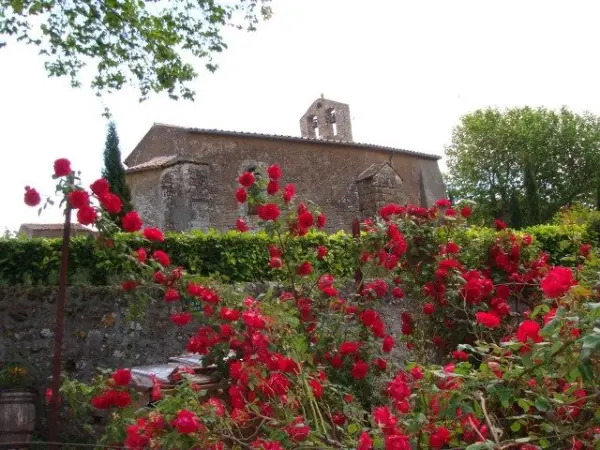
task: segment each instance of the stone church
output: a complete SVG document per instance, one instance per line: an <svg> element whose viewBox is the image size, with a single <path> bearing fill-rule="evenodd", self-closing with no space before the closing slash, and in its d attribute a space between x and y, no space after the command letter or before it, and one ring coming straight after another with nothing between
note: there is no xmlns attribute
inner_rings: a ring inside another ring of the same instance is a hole
<svg viewBox="0 0 600 450"><path fill-rule="evenodd" d="M349 105L320 97L314 101L300 120L301 136L287 136L245 132L190 128L160 124L153 125L125 161L127 168L127 181L131 189L133 202L145 223L172 231L213 228L223 230L234 228L236 217L243 216L251 223L257 219L253 212L236 202L234 195L239 174L276 163L283 169L285 183L292 182L296 185L298 198L312 201L328 215L328 231L350 229L353 219L373 216L381 205L390 202L428 206L445 195L445 188L438 164L439 156L418 152L353 141Z"/></svg>

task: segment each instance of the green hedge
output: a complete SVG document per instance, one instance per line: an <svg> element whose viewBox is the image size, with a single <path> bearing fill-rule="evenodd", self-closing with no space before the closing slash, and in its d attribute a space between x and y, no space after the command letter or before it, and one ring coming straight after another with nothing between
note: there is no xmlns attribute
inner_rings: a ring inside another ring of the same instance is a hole
<svg viewBox="0 0 600 450"><path fill-rule="evenodd" d="M236 232L218 233L193 233L167 234L165 242L157 246L168 251L174 264L180 265L190 272L202 275L219 275L230 281L246 281L271 280L278 274L268 268L268 245L272 243L266 233L242 234ZM60 239L36 239L30 240L0 239L0 285L57 285L61 243ZM122 260L109 249L100 250L91 238L74 238L71 245L69 282L73 284L107 285L119 279L125 269ZM540 225L519 232L531 234L536 247L549 253L553 264L574 264L575 260L569 257L578 253L579 242L593 242L593 237L584 226ZM307 257L313 255L317 246L323 244L329 248L330 256L326 262L319 261L316 268L325 270L339 277L352 277L355 269L354 241L350 235L342 233L332 234L314 233L299 239L296 244ZM471 248L465 257L483 255L496 236L495 230L487 228L471 228L456 234L455 239L460 245ZM125 234L116 238L126 242L136 238Z"/></svg>
<svg viewBox="0 0 600 450"><path fill-rule="evenodd" d="M164 243L153 245L153 249L161 248L167 251L173 263L182 266L190 272L202 275L219 275L230 281L272 280L276 273L268 268L268 247L272 242L265 233L243 234L235 232L219 233L214 232L204 233L188 233L167 233ZM34 239L30 240L0 239L0 285L57 285L61 243L61 239ZM124 270L124 261L108 249L100 249L91 238L78 237L71 240L69 267L69 284L107 285L117 280ZM350 235L339 233L335 234L313 233L294 242L307 257L315 254L316 247L323 244L329 248L329 260L316 262L317 268L327 270L339 277L352 276L354 269L354 242ZM116 239L131 243L133 248L137 247L131 235L120 235Z"/></svg>

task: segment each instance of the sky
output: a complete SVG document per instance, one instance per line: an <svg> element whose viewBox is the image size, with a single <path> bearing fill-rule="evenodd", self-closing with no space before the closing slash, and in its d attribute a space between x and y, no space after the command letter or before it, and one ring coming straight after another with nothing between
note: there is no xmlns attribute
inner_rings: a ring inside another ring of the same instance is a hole
<svg viewBox="0 0 600 450"><path fill-rule="evenodd" d="M191 85L197 92L196 102L173 101L161 95L139 104L137 89L129 88L99 100L89 88L72 89L67 79L49 79L36 49L11 42L0 51L0 193L0 230L17 230L21 223L62 221L59 209L46 210L41 216L23 204L24 186L31 185L47 196L53 193L52 162L61 156L71 159L73 167L82 170L84 183L89 184L100 175L107 120L101 116L105 104L110 107L121 139L121 149L124 159L154 123L266 133L300 135L299 120L309 105L321 95L350 105L354 140L442 155L461 116L481 107L542 106L552 108L567 106L578 112L587 110L600 115L600 64L596 61L600 44L600 2L573 0L273 0L274 17L253 33L230 31L226 34L229 49L215 58L220 68L214 75L202 70L202 61L197 62L200 75Z"/></svg>

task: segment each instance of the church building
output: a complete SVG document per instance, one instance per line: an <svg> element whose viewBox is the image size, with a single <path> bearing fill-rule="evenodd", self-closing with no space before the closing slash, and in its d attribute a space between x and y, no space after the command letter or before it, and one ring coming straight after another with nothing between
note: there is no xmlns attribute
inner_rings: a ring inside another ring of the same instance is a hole
<svg viewBox="0 0 600 450"><path fill-rule="evenodd" d="M276 163L283 169L283 183L294 182L298 199L313 201L327 214L327 231L350 230L353 219L374 216L381 205L392 202L430 206L438 199L446 197L445 188L438 164L439 156L378 145L353 142L349 105L320 97L314 101L300 120L300 136L273 135L258 133L189 128L155 123L126 159L127 179L132 195L132 201L145 223L168 231L205 230L212 228L223 230L235 228L235 219L242 216L250 223L256 222L255 211L248 211L247 204L239 205L234 196L238 176L245 171L253 171Z"/></svg>

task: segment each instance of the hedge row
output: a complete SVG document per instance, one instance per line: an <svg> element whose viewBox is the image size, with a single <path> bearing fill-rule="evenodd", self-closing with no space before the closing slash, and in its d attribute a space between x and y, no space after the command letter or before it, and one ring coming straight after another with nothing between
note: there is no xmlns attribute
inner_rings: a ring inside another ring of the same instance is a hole
<svg viewBox="0 0 600 450"><path fill-rule="evenodd" d="M265 233L243 234L235 232L219 233L192 233L167 233L165 242L152 247L166 250L174 264L184 267L187 271L201 275L219 275L230 281L272 280L275 274L268 266L268 247L272 242ZM0 239L0 285L57 285L61 243L61 239L34 239L30 240ZM75 284L107 285L117 280L124 270L125 262L109 249L100 249L91 238L78 237L71 240L69 266L69 283ZM314 255L317 245L327 245L330 254L326 261L318 261L317 265L327 265L326 269L337 276L345 277L354 274L354 241L351 236L341 233L333 234L313 233L294 242L307 257ZM125 241L136 239L128 235L121 235L117 239Z"/></svg>
<svg viewBox="0 0 600 450"><path fill-rule="evenodd" d="M272 243L266 234L241 234L236 232L218 233L193 233L167 234L165 242L159 246L166 250L175 264L183 266L188 271L202 275L219 275L230 281L252 281L273 279L276 275L268 266L268 245ZM0 239L0 285L57 285L61 239L36 239L30 240ZM109 285L124 272L123 262L107 249L99 249L90 238L74 238L70 248L70 270L69 279L71 284ZM577 254L579 242L589 242L593 239L585 226L540 225L521 231L532 235L534 244L551 255L551 261L556 264L567 264L574 262L568 256ZM354 274L356 253L354 249L355 242L349 234L339 233L330 235L315 233L298 240L297 244L307 257L314 254L317 245L326 245L331 253L326 262L315 262L334 275L342 277L350 277ZM458 243L472 248L474 255L482 255L496 237L495 231L488 228L472 228L456 236ZM123 235L118 238L125 241L132 239L130 235Z"/></svg>

